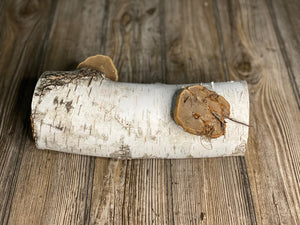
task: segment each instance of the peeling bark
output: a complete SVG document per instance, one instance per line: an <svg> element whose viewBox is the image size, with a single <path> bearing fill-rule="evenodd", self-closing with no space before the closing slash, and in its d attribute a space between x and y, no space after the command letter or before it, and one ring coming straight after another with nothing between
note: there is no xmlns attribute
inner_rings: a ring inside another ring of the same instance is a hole
<svg viewBox="0 0 300 225"><path fill-rule="evenodd" d="M176 124L172 116L177 96L183 86L188 87L188 85L144 84L120 83L109 80L102 73L92 69L84 68L78 70L65 72L44 72L38 82L35 89L32 102L32 122L36 145L39 149L45 149L96 156L116 158L187 158L212 157L236 155L241 155L245 153L248 134L248 127L226 119L226 131L224 135L215 139L194 135L186 132ZM246 82L228 82L224 83L218 83L200 84L224 97L230 104L230 116L236 120L249 124L249 96Z"/></svg>

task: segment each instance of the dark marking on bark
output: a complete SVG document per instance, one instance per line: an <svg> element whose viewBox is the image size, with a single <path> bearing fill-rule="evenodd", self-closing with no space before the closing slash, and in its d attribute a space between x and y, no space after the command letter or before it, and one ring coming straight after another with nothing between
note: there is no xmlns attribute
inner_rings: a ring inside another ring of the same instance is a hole
<svg viewBox="0 0 300 225"><path fill-rule="evenodd" d="M79 108L78 114L79 116L81 109L82 105L81 104Z"/></svg>
<svg viewBox="0 0 300 225"><path fill-rule="evenodd" d="M44 123L44 124L49 126L51 128L49 129L54 128L62 131L63 129L64 128L60 126L60 123L59 125L55 125L55 126L51 124L48 124Z"/></svg>
<svg viewBox="0 0 300 225"><path fill-rule="evenodd" d="M72 101L68 101L70 102L66 102L65 106L68 113L69 113L69 111L73 108L74 108L72 105Z"/></svg>
<svg viewBox="0 0 300 225"><path fill-rule="evenodd" d="M90 68L80 68L82 69L71 71L47 71L42 74L40 78L40 83L38 87L37 86L35 94L36 93L42 95L44 95L46 91L51 91L54 87L67 85L75 81L80 80L93 80L91 79L97 80L103 77L104 76L101 72L94 70ZM68 97L70 90L69 91L66 97Z"/></svg>
<svg viewBox="0 0 300 225"><path fill-rule="evenodd" d="M91 77L89 81L88 86L89 87L93 79L93 77ZM76 87L77 89L77 84Z"/></svg>
<svg viewBox="0 0 300 225"><path fill-rule="evenodd" d="M90 96L92 89L91 87L90 90L88 94L88 97L90 97Z"/></svg>
<svg viewBox="0 0 300 225"><path fill-rule="evenodd" d="M53 101L53 104L56 105L55 110L57 110L58 104L58 97L56 96Z"/></svg>
<svg viewBox="0 0 300 225"><path fill-rule="evenodd" d="M69 89L66 97L69 97L70 89Z"/></svg>
<svg viewBox="0 0 300 225"><path fill-rule="evenodd" d="M53 101L53 104L56 105L58 104L58 97L56 96Z"/></svg>
<svg viewBox="0 0 300 225"><path fill-rule="evenodd" d="M77 89L78 85L77 81L75 86L74 93ZM70 91L69 89L68 96Z"/></svg>
<svg viewBox="0 0 300 225"><path fill-rule="evenodd" d="M103 75L102 78L100 81L100 87L101 87L104 79Z"/></svg>
<svg viewBox="0 0 300 225"><path fill-rule="evenodd" d="M120 159L130 159L132 158L130 149L129 145L122 144L120 147L121 148L117 151L112 152L110 155L110 157Z"/></svg>
<svg viewBox="0 0 300 225"><path fill-rule="evenodd" d="M40 123L40 133L42 128L43 122L43 118Z"/></svg>

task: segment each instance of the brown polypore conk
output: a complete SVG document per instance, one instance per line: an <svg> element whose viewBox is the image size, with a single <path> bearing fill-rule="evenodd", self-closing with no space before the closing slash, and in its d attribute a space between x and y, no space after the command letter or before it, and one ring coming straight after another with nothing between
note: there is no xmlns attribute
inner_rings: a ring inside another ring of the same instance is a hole
<svg viewBox="0 0 300 225"><path fill-rule="evenodd" d="M106 75L105 76L111 80L116 81L118 81L118 74L114 64L112 60L109 56L101 55L94 55L96 56L91 56L86 59L77 66L77 69L82 68L90 68L101 72Z"/></svg>
<svg viewBox="0 0 300 225"><path fill-rule="evenodd" d="M183 89L177 98L177 100L174 114L174 118L177 123L184 128L184 130L192 134L197 135L203 135L209 138L216 138L224 135L226 126L225 122L225 118L228 118L230 113L230 105L224 98L213 91L211 91L201 85L193 85Z"/></svg>

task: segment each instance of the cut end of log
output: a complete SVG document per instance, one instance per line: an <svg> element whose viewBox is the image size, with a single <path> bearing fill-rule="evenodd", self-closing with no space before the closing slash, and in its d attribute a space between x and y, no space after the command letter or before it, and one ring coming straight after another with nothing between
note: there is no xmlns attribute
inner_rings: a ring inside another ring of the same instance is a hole
<svg viewBox="0 0 300 225"><path fill-rule="evenodd" d="M228 118L230 113L230 105L225 99L225 98L219 95L215 92L209 90L201 85L193 85L183 89L177 98L176 105L174 113L174 119L178 125L182 126L185 131L195 135L203 135L209 138L217 138L225 134L226 125L225 118Z"/></svg>
<svg viewBox="0 0 300 225"><path fill-rule="evenodd" d="M94 55L96 56L91 56L86 59L77 66L77 70L79 68L90 68L98 71L103 73L107 78L114 81L118 81L118 73L116 68L112 60L109 56L101 55Z"/></svg>

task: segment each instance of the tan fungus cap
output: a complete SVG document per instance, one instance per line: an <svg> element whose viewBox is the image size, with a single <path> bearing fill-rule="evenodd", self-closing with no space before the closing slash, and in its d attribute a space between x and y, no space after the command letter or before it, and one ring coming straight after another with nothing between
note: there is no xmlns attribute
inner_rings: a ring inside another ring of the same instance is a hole
<svg viewBox="0 0 300 225"><path fill-rule="evenodd" d="M118 73L116 68L112 60L109 56L101 55L94 55L96 56L91 56L86 59L77 66L77 68L91 68L101 72L108 78L114 81L118 81Z"/></svg>

